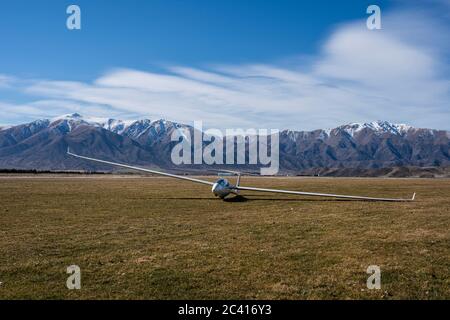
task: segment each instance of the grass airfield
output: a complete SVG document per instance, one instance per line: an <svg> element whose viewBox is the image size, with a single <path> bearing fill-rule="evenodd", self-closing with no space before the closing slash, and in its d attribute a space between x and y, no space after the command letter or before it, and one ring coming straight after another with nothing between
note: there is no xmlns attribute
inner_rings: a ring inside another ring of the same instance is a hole
<svg viewBox="0 0 450 320"><path fill-rule="evenodd" d="M226 202L214 198L208 187L160 177L120 176L42 176L0 175L0 299L450 299L450 179L395 179L242 177L242 185L330 193L409 198L413 192L417 192L416 202L396 203L341 200L273 194L244 193L246 201ZM66 267L75 264L81 268L81 290L68 290ZM367 290L368 265L378 265L381 269L381 290Z"/></svg>

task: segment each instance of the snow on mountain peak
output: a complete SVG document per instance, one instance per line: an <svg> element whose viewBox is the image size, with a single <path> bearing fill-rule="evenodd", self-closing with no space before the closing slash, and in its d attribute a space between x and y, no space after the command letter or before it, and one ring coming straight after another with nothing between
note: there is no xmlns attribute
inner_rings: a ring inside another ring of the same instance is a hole
<svg viewBox="0 0 450 320"><path fill-rule="evenodd" d="M65 131L70 132L75 127L79 125L89 125L107 130L117 134L128 136L132 138L137 138L141 136L148 135L153 138L160 137L171 130L189 126L181 124L164 119L152 120L148 119L128 120L123 120L111 118L89 117L85 117L78 113L72 113L49 119L45 119L37 120L28 124L28 126L37 128L50 125L57 126ZM404 124L394 124L387 121L382 121L381 120L365 123L351 123L331 129L327 129L319 130L318 139L324 140L331 136L340 132L344 132L352 137L365 129L372 131L376 134L388 133L398 135L404 135L414 127ZM298 131L286 130L286 132L292 139L296 139L298 135ZM8 129L8 127L2 127L0 131ZM304 135L309 133L303 132Z"/></svg>
<svg viewBox="0 0 450 320"><path fill-rule="evenodd" d="M58 121L61 120L83 120L83 117L78 113L74 113L70 114L67 114L52 118L51 121L52 122Z"/></svg>
<svg viewBox="0 0 450 320"><path fill-rule="evenodd" d="M48 126L50 123L51 122L47 119L40 119L32 122L27 125L28 129L33 133L38 131L43 128Z"/></svg>
<svg viewBox="0 0 450 320"><path fill-rule="evenodd" d="M100 119L96 122L98 123L100 127L118 134L122 134L125 130L135 122L135 120L105 119Z"/></svg>
<svg viewBox="0 0 450 320"><path fill-rule="evenodd" d="M365 129L369 129L378 133L390 133L398 135L402 135L413 127L403 124L395 124L385 121L378 120L373 122L367 123L351 123L338 128L343 130L353 137L355 133L357 133Z"/></svg>
<svg viewBox="0 0 450 320"><path fill-rule="evenodd" d="M151 125L151 121L149 119L135 120L123 120L110 118L88 117L84 117L78 113L74 113L72 114L68 114L56 117L50 120L51 123L56 123L61 124L61 120L63 125L67 126L69 131L71 130L74 125L85 124L105 129L112 132L119 134L128 133L128 131L132 134L138 135L145 130Z"/></svg>
<svg viewBox="0 0 450 320"><path fill-rule="evenodd" d="M52 118L49 123L64 127L66 131L71 131L73 127L82 124L102 128L115 133L128 136L133 138L137 138L147 133L154 137L158 136L167 132L168 128L173 127L178 128L179 124L164 119L152 120L148 119L124 120L109 118L89 117L85 117L77 113L72 113Z"/></svg>

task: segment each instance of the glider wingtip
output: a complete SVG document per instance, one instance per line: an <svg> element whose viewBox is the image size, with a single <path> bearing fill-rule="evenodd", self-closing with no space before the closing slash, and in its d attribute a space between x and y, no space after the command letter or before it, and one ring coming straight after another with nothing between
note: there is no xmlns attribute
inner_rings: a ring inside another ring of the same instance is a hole
<svg viewBox="0 0 450 320"><path fill-rule="evenodd" d="M414 201L415 199L416 194L414 191L411 201Z"/></svg>

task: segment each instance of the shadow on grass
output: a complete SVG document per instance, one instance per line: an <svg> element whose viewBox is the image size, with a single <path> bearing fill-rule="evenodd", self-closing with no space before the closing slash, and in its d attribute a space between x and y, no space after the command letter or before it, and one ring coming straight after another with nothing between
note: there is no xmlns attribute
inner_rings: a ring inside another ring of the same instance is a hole
<svg viewBox="0 0 450 320"><path fill-rule="evenodd" d="M253 197L249 196L251 197L247 197L247 201L275 201L296 202L341 202L362 201L368 201L366 200L361 200L341 199L332 199L304 198L297 198L299 199L293 198L277 198L271 197L262 198L261 196Z"/></svg>
<svg viewBox="0 0 450 320"><path fill-rule="evenodd" d="M247 196L245 197L241 195L236 196L224 199L222 201L234 203L235 202L241 202L264 201L269 201L292 202L356 202L354 201L361 202L374 202L369 200L345 199L329 199L295 198L276 198L272 196L266 196L262 195L256 196ZM154 200L194 200L203 201L208 200L221 201L221 200L216 198L208 197L167 197L163 198L151 198Z"/></svg>

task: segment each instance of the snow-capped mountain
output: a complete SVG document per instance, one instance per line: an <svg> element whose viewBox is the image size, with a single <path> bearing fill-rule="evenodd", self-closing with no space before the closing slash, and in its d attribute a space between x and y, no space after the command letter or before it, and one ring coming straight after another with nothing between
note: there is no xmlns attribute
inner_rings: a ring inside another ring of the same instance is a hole
<svg viewBox="0 0 450 320"><path fill-rule="evenodd" d="M351 138L362 133L366 133L371 132L378 135L387 134L397 135L401 136L407 134L411 130L415 130L415 128L411 126L404 124L395 124L385 121L378 120L380 121L376 121L368 123L352 123L340 126L335 128L331 128L320 130L319 138L323 140L330 137L330 136L337 135L344 133L348 134ZM299 133L304 133L306 132L298 131L286 130L285 132L293 139L297 138ZM427 130L430 132L435 131L431 129L420 129L423 130ZM312 131L311 133L316 131Z"/></svg>
<svg viewBox="0 0 450 320"><path fill-rule="evenodd" d="M413 127L403 124L393 124L386 121L375 121L377 122L365 123L353 123L339 127L338 129L346 131L352 138L356 134L364 130L370 130L376 132L377 134L381 134L388 133L396 135L402 135L407 133Z"/></svg>
<svg viewBox="0 0 450 320"><path fill-rule="evenodd" d="M151 125L151 121L147 119L141 120L121 120L109 118L86 118L77 113L70 114L64 115L48 120L50 125L64 125L71 129L77 126L83 125L87 125L100 128L103 128L107 130L118 134L122 134L126 131L134 132L137 130L142 131L146 129Z"/></svg>
<svg viewBox="0 0 450 320"><path fill-rule="evenodd" d="M162 119L155 120L153 121L149 119L128 120L124 120L109 118L91 118L84 117L77 113L60 116L49 120L37 120L39 121L47 123L49 127L57 127L64 128L65 132L69 132L74 128L81 126L89 126L104 129L123 136L126 136L135 140L139 140L146 144L152 143L159 138L164 137L173 130L184 127L189 128L191 127L184 125Z"/></svg>
<svg viewBox="0 0 450 320"><path fill-rule="evenodd" d="M63 169L112 170L111 167L81 161L67 156L66 151L68 145L74 150L84 154L88 149L90 154L100 158L137 164L158 166L162 168L174 169L169 156L175 143L170 140L173 130L188 129L192 133L193 127L162 119L154 120L145 119L131 120L88 118L75 113L50 119L37 120L30 123L0 129L0 168L35 169ZM369 123L353 123L330 129L307 131L299 131L285 130L280 133L280 163L282 171L297 172L318 168L379 168L401 166L450 166L450 135L448 131L415 128L404 124L393 124L383 120Z"/></svg>

